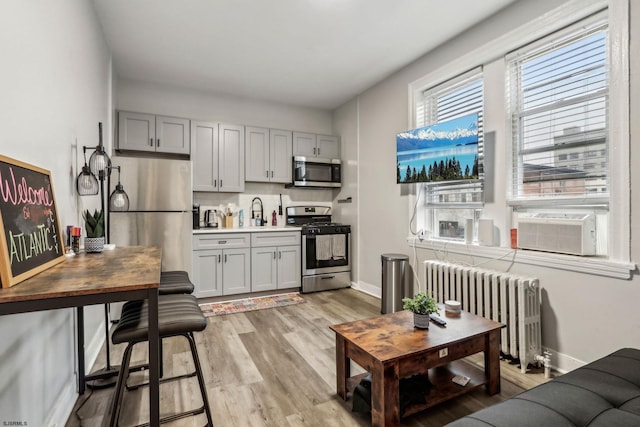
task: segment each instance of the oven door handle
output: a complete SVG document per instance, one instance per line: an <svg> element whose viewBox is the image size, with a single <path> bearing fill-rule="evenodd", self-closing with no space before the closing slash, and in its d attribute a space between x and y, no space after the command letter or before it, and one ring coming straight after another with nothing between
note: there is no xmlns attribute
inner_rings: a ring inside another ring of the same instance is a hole
<svg viewBox="0 0 640 427"><path fill-rule="evenodd" d="M323 280L327 280L334 279L335 277L335 275L331 275L333 276L323 276L319 279Z"/></svg>

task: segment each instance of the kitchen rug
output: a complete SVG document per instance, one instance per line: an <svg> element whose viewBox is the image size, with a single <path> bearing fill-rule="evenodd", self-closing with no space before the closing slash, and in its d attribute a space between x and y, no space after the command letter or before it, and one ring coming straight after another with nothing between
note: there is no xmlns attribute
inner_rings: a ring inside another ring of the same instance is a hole
<svg viewBox="0 0 640 427"><path fill-rule="evenodd" d="M307 302L297 293L284 294L262 297L249 298L223 302L199 304L204 316L207 317L222 315L280 307L303 303Z"/></svg>

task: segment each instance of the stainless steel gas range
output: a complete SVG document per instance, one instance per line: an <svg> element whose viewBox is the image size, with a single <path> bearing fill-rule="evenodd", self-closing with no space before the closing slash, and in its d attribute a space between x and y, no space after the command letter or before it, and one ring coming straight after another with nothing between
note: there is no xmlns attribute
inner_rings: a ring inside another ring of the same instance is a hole
<svg viewBox="0 0 640 427"><path fill-rule="evenodd" d="M287 208L287 225L302 226L302 293L321 291L349 287L351 283L350 225L335 223L331 222L331 208L324 206L292 206Z"/></svg>

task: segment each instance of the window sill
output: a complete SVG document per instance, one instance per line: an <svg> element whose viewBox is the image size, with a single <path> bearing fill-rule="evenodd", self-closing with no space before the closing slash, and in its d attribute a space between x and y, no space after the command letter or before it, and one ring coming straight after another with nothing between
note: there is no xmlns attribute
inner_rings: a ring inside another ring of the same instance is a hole
<svg viewBox="0 0 640 427"><path fill-rule="evenodd" d="M407 238L408 246L413 247L463 255L474 256L510 261L543 267L551 268L620 279L630 279L633 271L637 268L635 263L628 263L600 258L575 256L541 252L528 250L515 250L510 248L481 246L474 244L470 245L460 242L421 239L411 236Z"/></svg>

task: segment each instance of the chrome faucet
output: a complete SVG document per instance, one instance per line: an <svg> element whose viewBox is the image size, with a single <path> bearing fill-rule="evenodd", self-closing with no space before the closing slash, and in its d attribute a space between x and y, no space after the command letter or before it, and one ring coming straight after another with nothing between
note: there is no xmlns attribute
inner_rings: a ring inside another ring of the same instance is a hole
<svg viewBox="0 0 640 427"><path fill-rule="evenodd" d="M254 197L252 201L251 210L251 218L253 219L257 218L259 221L256 222L256 225L260 225L261 226L265 225L265 222L263 208L263 204L262 200L258 197ZM256 215L257 211L253 209L257 199L258 203L259 201L260 210L259 208L260 215L258 218Z"/></svg>

